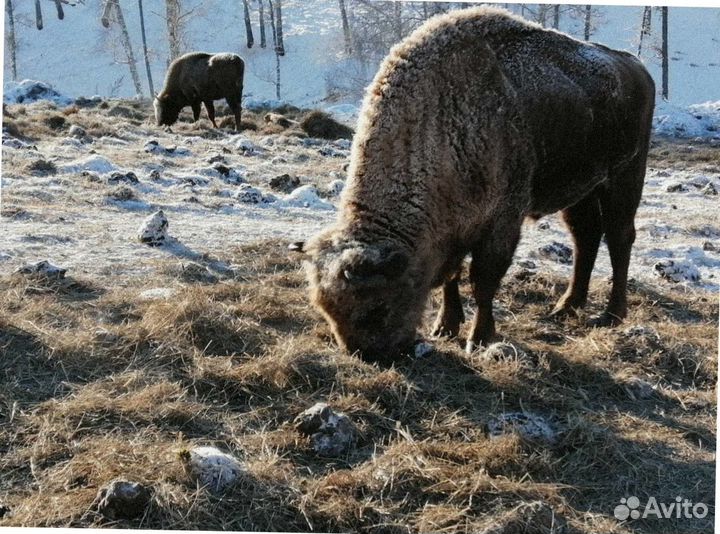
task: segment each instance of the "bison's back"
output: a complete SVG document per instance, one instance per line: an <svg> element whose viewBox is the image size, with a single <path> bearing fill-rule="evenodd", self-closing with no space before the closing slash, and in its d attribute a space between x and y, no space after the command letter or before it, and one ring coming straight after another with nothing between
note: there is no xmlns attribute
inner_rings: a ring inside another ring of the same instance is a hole
<svg viewBox="0 0 720 534"><path fill-rule="evenodd" d="M234 97L239 95L242 89L244 69L243 60L237 55L228 53L212 54L201 52L192 52L177 58L171 65L165 80L165 92L180 96L188 102L211 99L216 100L230 96Z"/></svg>

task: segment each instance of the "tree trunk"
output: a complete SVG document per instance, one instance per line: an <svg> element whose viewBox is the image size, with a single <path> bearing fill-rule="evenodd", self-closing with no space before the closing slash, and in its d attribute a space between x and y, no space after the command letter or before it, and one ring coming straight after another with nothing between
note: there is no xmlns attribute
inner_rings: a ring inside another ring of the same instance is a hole
<svg viewBox="0 0 720 534"><path fill-rule="evenodd" d="M584 37L585 41L590 41L591 29L592 5L586 5L585 10L585 16Z"/></svg>
<svg viewBox="0 0 720 534"><path fill-rule="evenodd" d="M643 41L645 36L649 36L651 32L652 7L646 6L643 12L643 19L642 19L640 35L638 49L638 56L641 56Z"/></svg>
<svg viewBox="0 0 720 534"><path fill-rule="evenodd" d="M150 94L151 96L155 95L149 59L148 52L145 28L143 6L142 0L138 0L138 4L140 21L141 33L144 59Z"/></svg>
<svg viewBox="0 0 720 534"><path fill-rule="evenodd" d="M345 43L345 53L349 55L352 53L352 40L347 14L346 8L344 0L339 0L339 4L342 22L343 31ZM427 18L427 7L428 6L424 5L425 14L425 18Z"/></svg>
<svg viewBox="0 0 720 534"><path fill-rule="evenodd" d="M268 0L269 3L271 31L273 39L273 43L276 59L276 78L275 82L276 94L278 101L281 97L280 87L281 89L280 68L280 58L281 54L279 52L280 48L278 44L278 35L276 21L275 19L277 12L273 3L273 0Z"/></svg>
<svg viewBox="0 0 720 534"><path fill-rule="evenodd" d="M111 12L113 5L113 0L106 0L104 6L103 11L101 17L101 22L104 28L110 28L110 18Z"/></svg>
<svg viewBox="0 0 720 534"><path fill-rule="evenodd" d="M282 0L276 0L275 5L275 10L277 42L276 47L278 56L284 56L285 54L283 34L282 19ZM278 74L279 72L279 63L278 65Z"/></svg>
<svg viewBox="0 0 720 534"><path fill-rule="evenodd" d="M42 30L44 26L43 23L42 12L40 2L40 0L35 0L36 25L36 26L38 30Z"/></svg>
<svg viewBox="0 0 720 534"><path fill-rule="evenodd" d="M10 62L12 78L13 82L17 80L17 64L16 60L17 46L15 31L14 17L13 4L13 0L6 0L6 10L8 25L8 31L6 35L6 41L10 56Z"/></svg>
<svg viewBox="0 0 720 534"><path fill-rule="evenodd" d="M169 61L171 62L181 55L180 34L180 0L166 0L166 21L168 34L169 52Z"/></svg>
<svg viewBox="0 0 720 534"><path fill-rule="evenodd" d="M266 36L264 16L264 7L263 0L257 0L258 2L259 17L260 37L260 48L266 48Z"/></svg>
<svg viewBox="0 0 720 534"><path fill-rule="evenodd" d="M121 38L122 44L127 56L127 61L136 92L137 95L142 95L142 88L135 58L126 24L124 18L119 1L120 0L114 0L116 11L118 24L120 28Z"/></svg>
<svg viewBox="0 0 720 534"><path fill-rule="evenodd" d="M553 28L555 29L559 29L560 19L560 6L561 5L557 4L554 6L553 19Z"/></svg>
<svg viewBox="0 0 720 534"><path fill-rule="evenodd" d="M394 27L395 37L397 41L401 41L403 37L402 20L402 2L393 2L394 12Z"/></svg>
<svg viewBox="0 0 720 534"><path fill-rule="evenodd" d="M59 20L63 20L64 18L64 13L61 0L54 0L55 2L57 14Z"/></svg>
<svg viewBox="0 0 720 534"><path fill-rule="evenodd" d="M244 16L244 20L246 32L246 44L247 48L251 49L254 43L254 39L252 30L248 0L242 0L243 4Z"/></svg>
<svg viewBox="0 0 720 534"><path fill-rule="evenodd" d="M662 93L662 98L667 101L669 97L669 69L668 46L668 7L664 5L661 9L662 17Z"/></svg>

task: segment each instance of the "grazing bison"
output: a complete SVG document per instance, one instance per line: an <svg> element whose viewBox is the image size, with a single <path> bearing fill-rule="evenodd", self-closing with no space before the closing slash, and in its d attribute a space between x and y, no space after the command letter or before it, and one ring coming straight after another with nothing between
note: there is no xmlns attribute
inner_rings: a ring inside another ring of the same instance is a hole
<svg viewBox="0 0 720 534"><path fill-rule="evenodd" d="M212 55L207 53L195 52L183 55L172 62L166 76L164 87L154 100L155 115L158 126L175 124L180 112L186 106L191 105L195 122L200 118L201 103L204 103L209 119L217 129L213 101L225 98L235 117L235 129L239 131L241 122L241 102L243 86L244 62L238 55L226 53Z"/></svg>
<svg viewBox="0 0 720 534"><path fill-rule="evenodd" d="M607 310L595 320L595 325L612 325L626 316L626 283L631 247L634 240L634 216L642 191L654 103L654 83L642 64L631 55L550 31L501 10L482 7L448 13L432 19L391 50L367 91L352 149L349 175L337 223L308 242L305 249L312 302L327 319L340 346L367 359L388 359L412 347L432 287L443 285L443 302L432 333L456 337L464 317L458 290L458 274L463 258L471 252L470 280L478 309L468 339L468 351L487 342L496 334L491 302L513 256L524 219L561 211L574 239L574 276L553 313L566 313L585 304L592 269L603 233L606 237L613 269L613 286Z"/></svg>

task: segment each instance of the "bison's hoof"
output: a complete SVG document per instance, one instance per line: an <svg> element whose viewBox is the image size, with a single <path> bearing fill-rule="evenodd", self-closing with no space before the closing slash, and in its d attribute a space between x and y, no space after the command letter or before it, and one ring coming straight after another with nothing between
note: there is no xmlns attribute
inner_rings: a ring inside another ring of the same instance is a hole
<svg viewBox="0 0 720 534"><path fill-rule="evenodd" d="M443 324L437 324L433 326L431 332L431 336L435 338L456 338L459 332L459 327L450 327Z"/></svg>
<svg viewBox="0 0 720 534"><path fill-rule="evenodd" d="M596 328L613 327L618 325L622 323L623 321L622 317L616 315L609 312L603 312L602 314L592 317L587 321L587 326L591 328Z"/></svg>
<svg viewBox="0 0 720 534"><path fill-rule="evenodd" d="M554 320L562 320L568 318L574 318L578 316L578 312L577 309L570 306L556 306L551 312L548 317Z"/></svg>

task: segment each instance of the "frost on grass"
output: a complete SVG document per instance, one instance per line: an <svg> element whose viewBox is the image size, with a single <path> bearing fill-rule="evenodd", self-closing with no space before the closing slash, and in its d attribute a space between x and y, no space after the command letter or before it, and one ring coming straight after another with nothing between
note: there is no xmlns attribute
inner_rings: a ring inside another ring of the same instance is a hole
<svg viewBox="0 0 720 534"><path fill-rule="evenodd" d="M229 454L225 453L214 447L202 446L188 450L184 450L179 453L181 461L186 472L198 485L206 488L213 493L222 493L234 485L247 471L246 467L236 458Z"/></svg>
<svg viewBox="0 0 720 534"><path fill-rule="evenodd" d="M478 353L478 357L481 362L492 363L505 361L506 362L517 362L523 365L532 366L534 362L530 356L525 351L510 343L504 342L498 342L490 345L484 350Z"/></svg>
<svg viewBox="0 0 720 534"><path fill-rule="evenodd" d="M544 418L538 415L524 412L509 412L492 417L487 423L487 427L488 435L492 438L496 438L509 433L515 433L521 436L524 440L552 445L556 442L558 437L556 429Z"/></svg>

